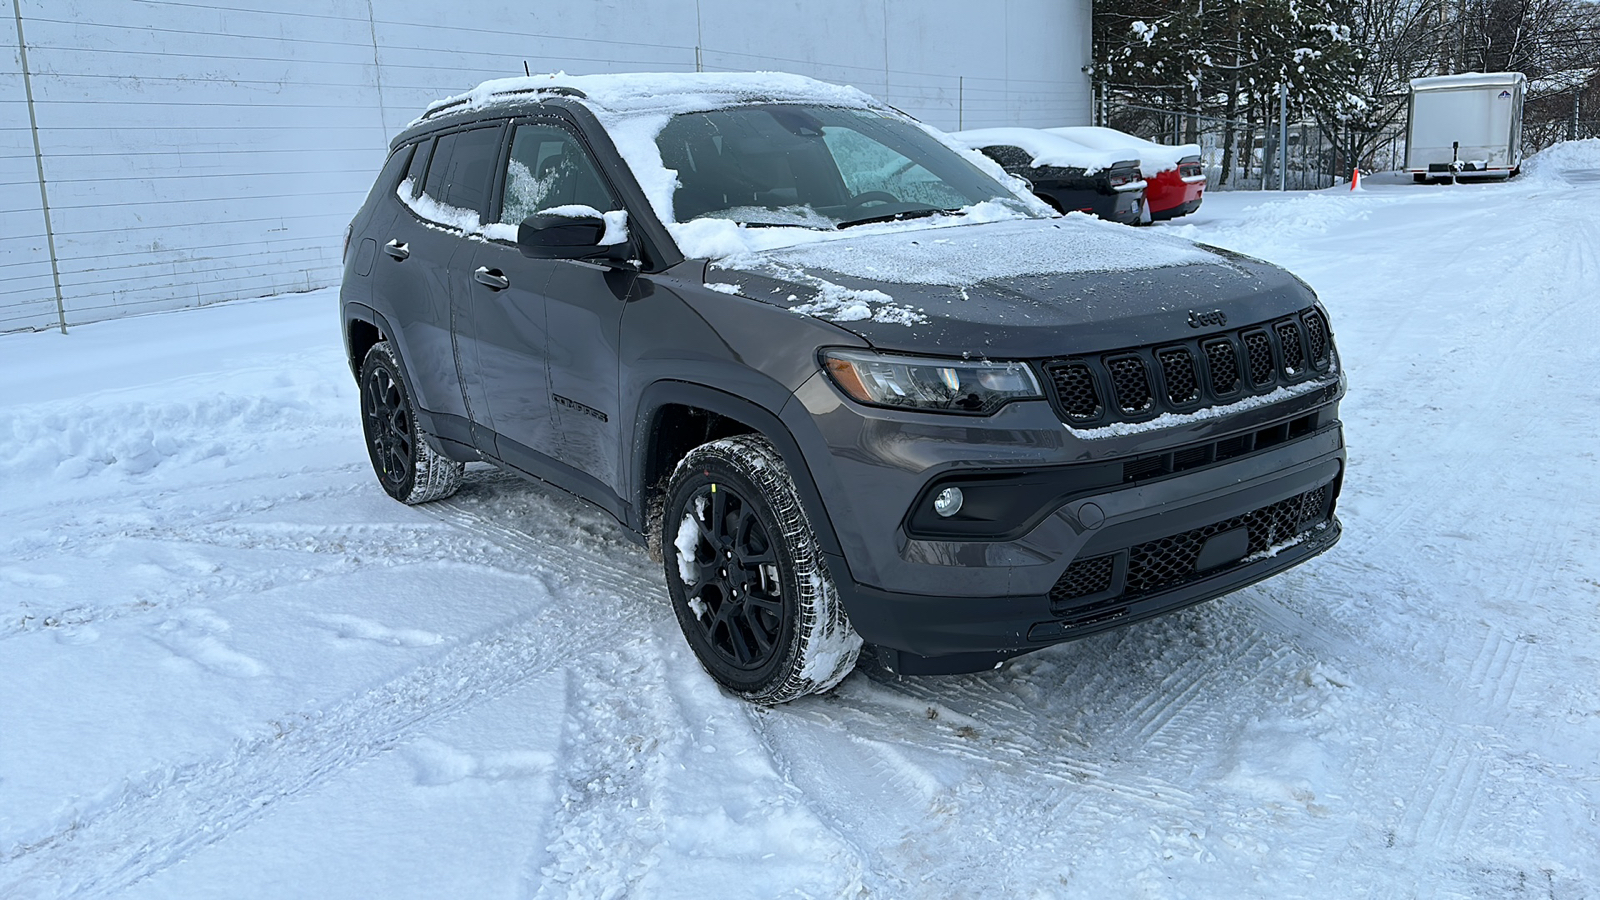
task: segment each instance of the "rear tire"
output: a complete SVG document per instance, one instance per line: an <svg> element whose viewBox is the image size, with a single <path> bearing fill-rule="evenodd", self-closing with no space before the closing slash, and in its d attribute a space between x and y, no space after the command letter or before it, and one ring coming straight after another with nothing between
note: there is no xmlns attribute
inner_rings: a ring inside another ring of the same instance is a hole
<svg viewBox="0 0 1600 900"><path fill-rule="evenodd" d="M786 466L773 445L758 435L742 435L706 443L689 452L673 473L666 494L659 528L663 562L673 609L688 642L706 671L728 690L756 703L777 704L832 688L854 668L862 643L850 624Z"/></svg>
<svg viewBox="0 0 1600 900"><path fill-rule="evenodd" d="M460 486L464 465L440 454L431 447L419 426L414 403L391 345L385 341L375 344L366 354L361 369L359 385L363 428L370 459L381 486L393 498L407 504L416 504L451 496Z"/></svg>

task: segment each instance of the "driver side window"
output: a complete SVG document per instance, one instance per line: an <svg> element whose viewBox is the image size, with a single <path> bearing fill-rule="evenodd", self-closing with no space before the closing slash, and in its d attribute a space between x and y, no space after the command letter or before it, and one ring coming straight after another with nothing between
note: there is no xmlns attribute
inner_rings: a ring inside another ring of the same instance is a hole
<svg viewBox="0 0 1600 900"><path fill-rule="evenodd" d="M562 128L548 124L531 123L517 125L508 159L500 223L515 225L539 211L580 204L601 212L613 210L617 205L588 152L574 135Z"/></svg>

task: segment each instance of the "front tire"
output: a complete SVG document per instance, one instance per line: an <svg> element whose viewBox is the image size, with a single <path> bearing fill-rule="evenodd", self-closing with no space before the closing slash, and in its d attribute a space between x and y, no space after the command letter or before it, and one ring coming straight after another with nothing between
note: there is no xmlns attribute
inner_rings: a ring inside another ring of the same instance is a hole
<svg viewBox="0 0 1600 900"><path fill-rule="evenodd" d="M460 487L464 464L445 457L430 446L419 426L414 403L391 345L385 340L374 345L365 356L360 373L360 393L363 429L370 459L381 486L393 498L407 504L417 504L450 496Z"/></svg>
<svg viewBox="0 0 1600 900"><path fill-rule="evenodd" d="M777 704L832 688L854 668L862 643L850 624L784 461L769 441L757 435L743 435L710 442L690 451L675 470L668 485L660 528L662 555L672 606L687 640L706 671L725 688L754 703Z"/></svg>

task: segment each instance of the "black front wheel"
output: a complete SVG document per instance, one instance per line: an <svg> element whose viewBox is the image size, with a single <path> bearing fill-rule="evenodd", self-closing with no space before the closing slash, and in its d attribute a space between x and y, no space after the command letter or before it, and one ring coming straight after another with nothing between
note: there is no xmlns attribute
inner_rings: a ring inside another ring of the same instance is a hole
<svg viewBox="0 0 1600 900"><path fill-rule="evenodd" d="M363 431L372 465L382 487L393 498L409 505L443 498L455 493L461 482L464 464L447 458L429 446L418 424L415 407L390 343L384 341L373 345L364 358L359 382Z"/></svg>
<svg viewBox="0 0 1600 900"><path fill-rule="evenodd" d="M674 611L689 644L708 673L726 688L756 703L780 703L833 687L853 669L862 643L850 625L783 460L768 440L752 434L713 441L690 452L676 469L669 484L661 522L661 548Z"/></svg>

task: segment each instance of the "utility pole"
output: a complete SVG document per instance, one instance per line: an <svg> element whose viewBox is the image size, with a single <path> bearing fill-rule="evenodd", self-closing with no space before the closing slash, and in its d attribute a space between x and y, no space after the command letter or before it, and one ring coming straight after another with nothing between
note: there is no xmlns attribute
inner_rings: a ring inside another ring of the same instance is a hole
<svg viewBox="0 0 1600 900"><path fill-rule="evenodd" d="M1287 79L1280 86L1279 135L1279 147L1280 191L1287 191L1288 150L1287 141L1288 132L1287 123L1287 109L1289 90Z"/></svg>

